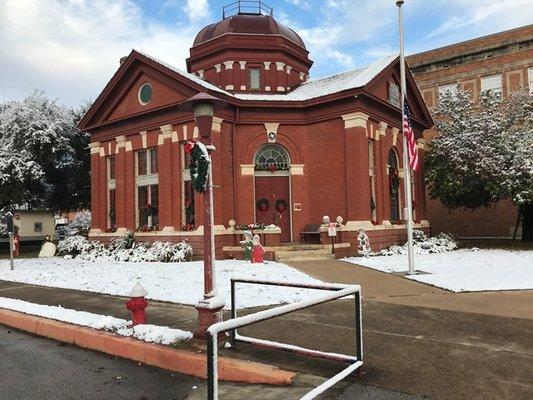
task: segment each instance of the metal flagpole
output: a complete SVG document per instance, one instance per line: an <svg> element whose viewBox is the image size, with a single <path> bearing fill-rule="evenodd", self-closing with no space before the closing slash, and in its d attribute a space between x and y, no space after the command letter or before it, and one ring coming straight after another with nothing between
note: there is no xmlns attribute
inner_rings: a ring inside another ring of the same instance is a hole
<svg viewBox="0 0 533 400"><path fill-rule="evenodd" d="M403 157L404 183L405 201L404 216L407 220L406 222L408 250L408 257L409 269L408 274L415 274L414 264L413 243L413 230L412 207L411 182L411 173L409 160L407 139L405 134L403 134ZM406 76L405 67L404 44L403 21L402 6L404 2L403 0L399 0L395 2L398 7L399 23L400 59L401 91L401 105L402 117L401 124L403 133L404 113L404 104L406 97Z"/></svg>

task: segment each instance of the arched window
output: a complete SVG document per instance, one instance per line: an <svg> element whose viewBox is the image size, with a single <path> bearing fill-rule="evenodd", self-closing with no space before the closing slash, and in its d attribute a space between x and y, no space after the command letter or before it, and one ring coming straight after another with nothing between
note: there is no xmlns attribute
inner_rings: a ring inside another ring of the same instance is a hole
<svg viewBox="0 0 533 400"><path fill-rule="evenodd" d="M254 162L255 166L255 170L260 171L273 171L288 170L290 163L288 154L284 148L276 144L269 144L260 148L256 154Z"/></svg>
<svg viewBox="0 0 533 400"><path fill-rule="evenodd" d="M400 220L400 196L399 189L400 185L399 172L399 168L398 157L396 152L393 148L389 151L388 158L389 186L390 206L390 216L391 222L396 222Z"/></svg>

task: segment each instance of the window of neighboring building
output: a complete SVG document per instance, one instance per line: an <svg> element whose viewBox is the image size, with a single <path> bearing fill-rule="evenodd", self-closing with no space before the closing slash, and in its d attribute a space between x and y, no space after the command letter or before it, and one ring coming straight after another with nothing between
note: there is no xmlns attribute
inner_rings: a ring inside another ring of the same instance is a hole
<svg viewBox="0 0 533 400"><path fill-rule="evenodd" d="M449 84L441 85L438 87L438 91L439 97L440 97L448 93L454 98L457 96L458 88L458 84L456 83L453 83Z"/></svg>
<svg viewBox="0 0 533 400"><path fill-rule="evenodd" d="M529 92L532 96L533 94L533 67L529 67L528 70L528 80Z"/></svg>
<svg viewBox="0 0 533 400"><path fill-rule="evenodd" d="M191 231L195 229L195 210L194 193L190 173L190 155L184 152L184 145L181 146L182 162L181 168L182 174L182 196L181 200L182 218L183 230Z"/></svg>
<svg viewBox="0 0 533 400"><path fill-rule="evenodd" d="M136 213L137 225L140 230L150 230L157 227L159 223L158 207L159 203L158 192L158 177L157 150L155 147L150 149L136 151L137 170L136 183L137 188L136 199Z"/></svg>
<svg viewBox="0 0 533 400"><path fill-rule="evenodd" d="M115 160L115 156L107 157L107 200L108 210L107 221L108 229L112 231L116 230L116 213L115 190L116 185L115 176L116 164Z"/></svg>
<svg viewBox="0 0 533 400"><path fill-rule="evenodd" d="M250 67L249 72L250 89L255 90L259 90L260 88L260 80L261 70L258 68L251 68Z"/></svg>
<svg viewBox="0 0 533 400"><path fill-rule="evenodd" d="M481 80L481 92L490 91L500 94L502 93L502 75L500 74L495 74L497 75L493 75L482 77Z"/></svg>
<svg viewBox="0 0 533 400"><path fill-rule="evenodd" d="M369 139L368 144L369 166L369 174L371 193L370 203L370 207L371 217L372 221L377 221L376 185L376 177L374 155L374 141Z"/></svg>
<svg viewBox="0 0 533 400"><path fill-rule="evenodd" d="M42 222L34 222L34 232L37 233L42 233Z"/></svg>

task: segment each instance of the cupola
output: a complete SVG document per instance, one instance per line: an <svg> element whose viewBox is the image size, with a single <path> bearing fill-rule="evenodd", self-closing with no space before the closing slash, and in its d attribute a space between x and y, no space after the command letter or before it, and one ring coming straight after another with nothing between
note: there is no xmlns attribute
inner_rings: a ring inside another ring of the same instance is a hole
<svg viewBox="0 0 533 400"><path fill-rule="evenodd" d="M307 79L312 62L308 56L308 52L302 39L295 31L276 21L273 15L273 9L261 1L250 1L240 0L223 7L222 20L204 27L196 36L187 61L187 69L201 78L228 91L236 92L283 93L291 90Z"/></svg>

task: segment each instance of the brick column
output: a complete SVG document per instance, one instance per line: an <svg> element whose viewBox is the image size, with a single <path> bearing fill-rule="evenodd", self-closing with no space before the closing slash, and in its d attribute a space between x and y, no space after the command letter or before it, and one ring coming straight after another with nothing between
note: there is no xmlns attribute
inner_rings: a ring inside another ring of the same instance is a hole
<svg viewBox="0 0 533 400"><path fill-rule="evenodd" d="M94 230L100 230L104 229L100 216L100 199L104 194L100 193L100 187L99 183L100 173L100 142L91 142L89 145L90 150L91 164L91 210L92 214L91 229Z"/></svg>
<svg viewBox="0 0 533 400"><path fill-rule="evenodd" d="M255 195L254 190L254 181L255 177L254 164L242 164L237 166L236 176L236 186L240 193L235 193L236 209L236 213L235 218L238 224L253 223L255 218L255 204L254 199Z"/></svg>
<svg viewBox="0 0 533 400"><path fill-rule="evenodd" d="M223 62L224 66L224 68L222 72L222 85L224 89L228 90L232 90L239 89L234 87L233 72L233 67L234 61L228 60L230 61L227 61Z"/></svg>
<svg viewBox="0 0 533 400"><path fill-rule="evenodd" d="M171 145L171 196L172 218L172 223L175 230L182 230L182 210L181 206L182 202L182 171L181 148L177 132L173 130L172 134Z"/></svg>
<svg viewBox="0 0 533 400"><path fill-rule="evenodd" d="M100 155L97 161L98 165L98 177L97 181L98 193L99 197L96 201L98 212L98 217L100 228L104 232L107 228L108 215L107 192L108 191L107 184L107 165L104 148L100 147Z"/></svg>
<svg viewBox="0 0 533 400"><path fill-rule="evenodd" d="M125 180L126 176L125 163L125 146L126 140L124 135L116 136L116 142L115 169L116 167L115 176L115 188L116 210L116 216L117 230L126 230L126 207L127 209L125 190Z"/></svg>
<svg viewBox="0 0 533 400"><path fill-rule="evenodd" d="M368 175L369 162L368 155L368 146L367 127L368 115L360 112L343 115L345 131L345 157L346 179L346 195L347 221L369 221L371 216L370 205L370 185Z"/></svg>
<svg viewBox="0 0 533 400"><path fill-rule="evenodd" d="M291 186L291 196L292 202L289 206L291 210L292 220L292 239L296 242L300 240L300 232L309 221L309 202L308 177L305 173L305 164L290 164ZM294 206L295 202L301 204L301 209L297 210L294 210Z"/></svg>
<svg viewBox="0 0 533 400"><path fill-rule="evenodd" d="M159 225L162 230L173 230L172 207L172 156L171 152L172 144L171 140L172 132L172 125L168 124L160 127L160 132L158 138L158 145L157 149L158 159L158 166L159 210Z"/></svg>

